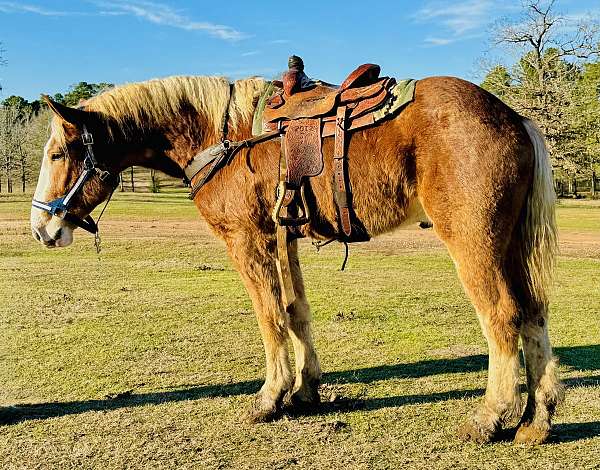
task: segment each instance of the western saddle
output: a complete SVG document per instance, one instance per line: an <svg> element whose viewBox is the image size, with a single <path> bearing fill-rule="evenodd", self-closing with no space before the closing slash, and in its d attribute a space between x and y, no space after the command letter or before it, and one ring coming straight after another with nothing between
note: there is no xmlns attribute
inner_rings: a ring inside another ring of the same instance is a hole
<svg viewBox="0 0 600 470"><path fill-rule="evenodd" d="M280 181L277 190L277 198L272 216L277 225L278 265L283 300L287 307L295 298L289 267L287 248L289 237L300 237L298 227L310 222L310 209L305 198L305 187L309 178L317 176L323 171L324 165L322 150L323 138L331 136L335 138L333 158L333 192L338 211L339 225L337 239L344 242L368 241L370 237L363 225L356 217L353 210L346 156L346 139L347 133L376 123L384 115L376 113L390 97L390 91L396 82L393 78L379 77L380 66L372 64L363 64L355 70L338 86L311 80L306 76L302 59L291 55L288 64L289 69L280 80L272 83L280 90L268 99L262 116L264 130L281 132Z"/></svg>
<svg viewBox="0 0 600 470"><path fill-rule="evenodd" d="M319 175L323 169L322 141L324 137L334 136L334 196L338 209L339 223L338 238L345 242L365 241L370 238L358 220L352 223L353 211L347 171L346 150L346 134L351 131L371 125L376 122L374 111L382 107L390 95L390 88L396 83L393 78L379 77L380 66L372 64L364 64L351 73L339 87L310 79L305 75L303 60L295 55L289 58L289 70L284 74L281 82L274 82L275 86L282 89L267 101L263 116L265 128L271 131L278 129L283 133L282 143L280 180L273 218L278 225L294 228L305 224L310 221L310 211L304 195L304 186L308 178Z"/></svg>
<svg viewBox="0 0 600 470"><path fill-rule="evenodd" d="M258 103L253 123L253 137L237 142L227 141L228 106L223 119L224 128L220 143L199 152L184 170L189 181L197 180L192 184L190 198L194 198L202 186L240 150L280 137L281 141L280 176L272 217L276 224L278 257L277 264L284 306L289 307L295 299L288 254L290 240L303 236L298 228L310 222L311 214L305 195L305 188L310 178L320 175L324 167L322 144L324 137L334 137L333 168L333 192L338 214L338 227L334 238L345 243L370 240L370 236L353 211L346 152L348 133L374 124L395 114L413 98L415 80L405 80L397 85L395 78L379 77L380 66L372 64L361 65L339 86L308 78L304 71L304 64L300 57L290 56L287 70L280 81L270 81ZM228 96L231 103L232 85Z"/></svg>

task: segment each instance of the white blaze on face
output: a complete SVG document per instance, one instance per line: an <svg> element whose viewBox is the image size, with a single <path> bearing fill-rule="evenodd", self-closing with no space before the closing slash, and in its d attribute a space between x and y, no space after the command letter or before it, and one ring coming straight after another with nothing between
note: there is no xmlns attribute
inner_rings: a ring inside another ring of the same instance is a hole
<svg viewBox="0 0 600 470"><path fill-rule="evenodd" d="M73 228L62 219L58 217L53 217L46 212L32 206L30 218L32 233L35 239L48 248L68 246L73 242ZM53 140L52 135L44 148L44 154L40 170L40 174L34 196L36 200L49 203L50 199L49 193L51 181L52 163L49 157L48 152Z"/></svg>

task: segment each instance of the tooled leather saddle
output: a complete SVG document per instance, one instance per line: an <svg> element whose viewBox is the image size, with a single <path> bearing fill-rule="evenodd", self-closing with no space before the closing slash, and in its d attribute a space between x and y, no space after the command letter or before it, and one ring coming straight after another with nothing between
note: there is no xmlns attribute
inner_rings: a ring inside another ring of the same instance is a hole
<svg viewBox="0 0 600 470"><path fill-rule="evenodd" d="M349 132L375 124L379 118L376 113L390 97L390 90L396 82L393 78L379 77L380 66L372 64L364 64L351 73L339 87L322 82L310 80L304 72L304 65L301 57L291 56L288 65L289 69L283 76L281 81L273 84L281 89L267 101L262 117L265 130L282 132L281 175L277 193L277 200L272 216L277 225L289 227L290 232L310 221L310 209L306 201L305 188L309 178L320 175L324 167L322 144L324 137L335 136L333 160L334 173L333 190L339 220L338 239L349 242L369 240L369 235L355 215L352 206L352 197L348 175L346 151L346 137Z"/></svg>
<svg viewBox="0 0 600 470"><path fill-rule="evenodd" d="M353 210L351 188L349 181L346 149L347 135L352 131L374 125L385 119L395 116L414 96L416 80L404 80L397 84L395 78L379 77L380 66L372 64L361 65L339 86L309 79L304 72L304 65L301 57L291 56L288 63L289 70L283 75L282 80L268 83L257 105L253 121L253 137L234 142L227 139L227 125L233 85L229 88L229 102L223 118L223 129L221 142L198 152L183 170L191 185L190 198L194 199L205 183L221 168L229 163L240 150L280 137L281 141L280 174L276 202L271 216L276 224L277 250L277 269L280 280L282 301L287 308L296 298L292 278L288 249L291 239L303 236L299 228L311 221L311 213L305 194L310 178L320 175L324 167L322 144L324 138L334 137L333 169L333 192L338 214L338 225L334 239L345 242L367 241L371 238Z"/></svg>

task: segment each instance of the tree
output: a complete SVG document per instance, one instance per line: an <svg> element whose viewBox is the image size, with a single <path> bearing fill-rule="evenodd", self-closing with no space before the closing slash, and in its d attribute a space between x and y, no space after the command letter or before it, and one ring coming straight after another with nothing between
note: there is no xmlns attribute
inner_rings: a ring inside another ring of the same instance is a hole
<svg viewBox="0 0 600 470"><path fill-rule="evenodd" d="M507 68L502 65L495 65L488 73L481 84L482 88L486 89L497 96L502 99L508 94L510 93L510 89L513 80Z"/></svg>
<svg viewBox="0 0 600 470"><path fill-rule="evenodd" d="M584 64L582 73L576 85L573 104L570 110L572 120L576 133L580 138L575 141L580 158L580 164L584 173L589 177L592 196L595 196L597 171L600 167L600 61Z"/></svg>
<svg viewBox="0 0 600 470"><path fill-rule="evenodd" d="M2 102L2 105L6 107L11 107L16 109L20 111L21 110L25 108L29 105L29 102L25 99L19 96L11 95Z"/></svg>
<svg viewBox="0 0 600 470"><path fill-rule="evenodd" d="M78 106L80 102L90 98L113 86L112 84L102 83L95 84L83 81L71 86L69 91L63 97L62 94L60 102L68 106Z"/></svg>
<svg viewBox="0 0 600 470"><path fill-rule="evenodd" d="M13 192L14 174L16 162L22 161L23 131L19 110L13 107L3 107L0 110L0 191L2 175L6 183L6 191L10 193Z"/></svg>
<svg viewBox="0 0 600 470"><path fill-rule="evenodd" d="M0 191L13 192L18 180L22 191L26 191L27 187L32 185L39 171L39 166L42 154L42 150L48 138L48 125L51 115L50 110L42 110L37 113L26 113L13 106L2 105L0 109Z"/></svg>
<svg viewBox="0 0 600 470"><path fill-rule="evenodd" d="M24 117L38 112L41 106L40 101L36 100L30 102L20 96L12 95L3 100L1 104L6 107L11 107L17 109L20 115Z"/></svg>
<svg viewBox="0 0 600 470"><path fill-rule="evenodd" d="M555 0L531 0L524 3L524 14L514 22L498 24L494 32L495 44L506 52L513 52L516 59L511 67L496 65L489 69L482 86L498 96L520 113L535 120L546 136L550 150L554 167L573 177L583 168L580 141L583 128L575 125L573 121L576 115L578 86L582 76L583 62L600 54L600 38L598 24L582 21L574 24L555 12Z"/></svg>

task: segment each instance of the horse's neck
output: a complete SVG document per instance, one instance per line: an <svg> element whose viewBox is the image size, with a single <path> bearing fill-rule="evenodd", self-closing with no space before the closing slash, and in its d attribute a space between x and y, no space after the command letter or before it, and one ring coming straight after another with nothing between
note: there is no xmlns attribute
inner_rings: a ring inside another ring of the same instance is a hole
<svg viewBox="0 0 600 470"><path fill-rule="evenodd" d="M184 169L196 154L207 148L220 142L222 138L221 132L206 129L198 115L181 115L174 119L169 127L148 133L149 137L144 145L144 151L136 156L133 165L156 169L164 172L172 176L182 177ZM241 140L251 137L252 131L252 119L239 122L236 128L229 127L226 138L233 141Z"/></svg>

